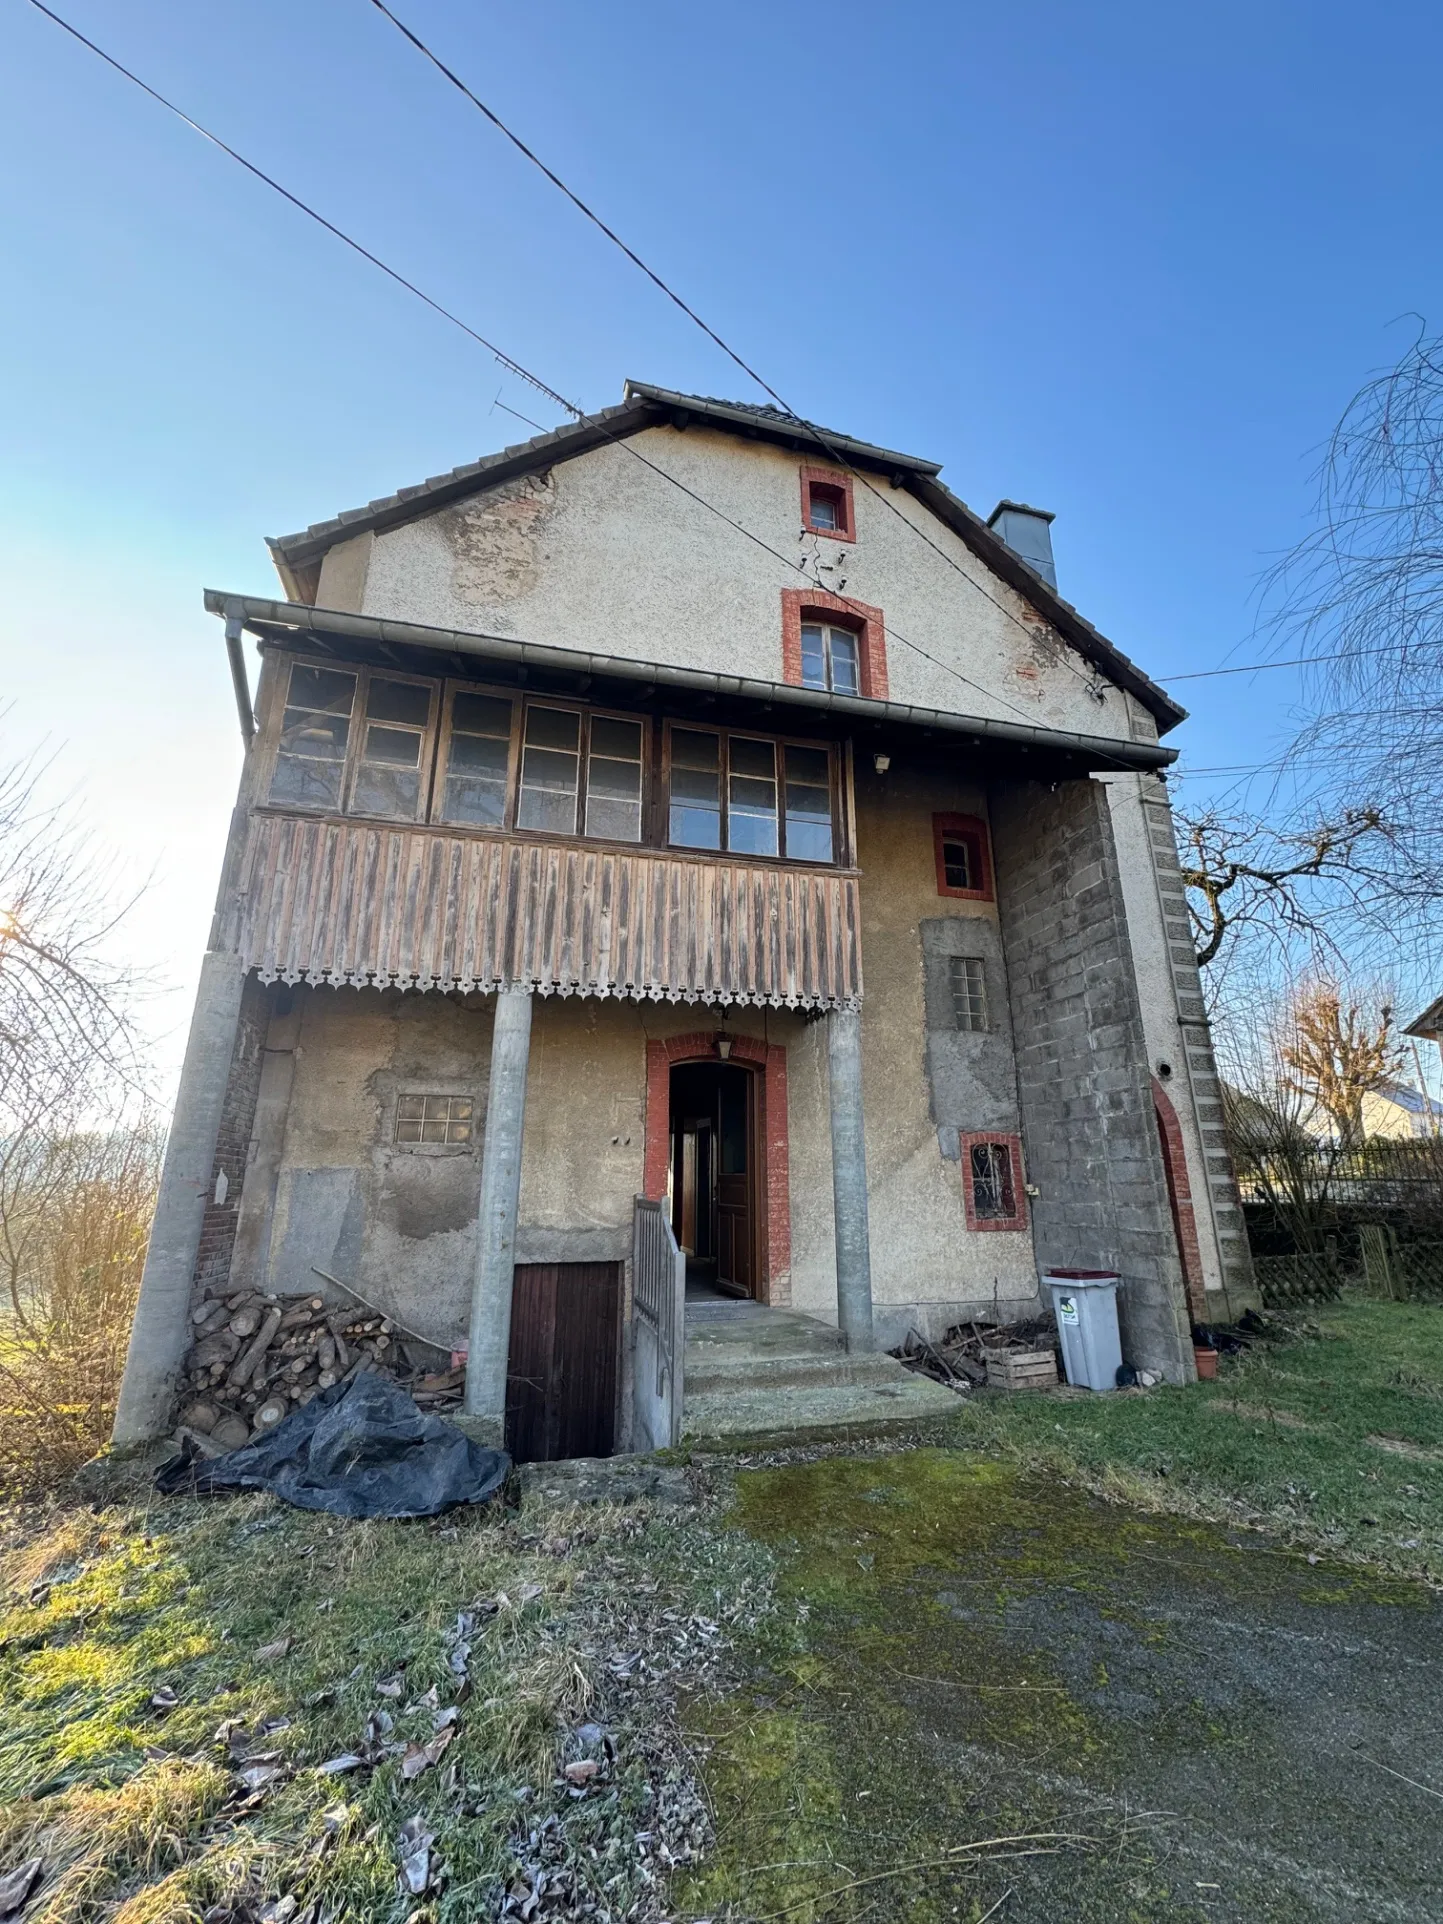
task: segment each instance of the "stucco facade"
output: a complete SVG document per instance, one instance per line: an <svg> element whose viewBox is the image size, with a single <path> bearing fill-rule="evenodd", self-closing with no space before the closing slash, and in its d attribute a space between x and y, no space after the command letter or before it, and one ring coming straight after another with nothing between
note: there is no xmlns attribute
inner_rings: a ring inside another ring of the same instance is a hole
<svg viewBox="0 0 1443 1924"><path fill-rule="evenodd" d="M1184 1381L1192 1369L1187 1323L1248 1281L1206 1024L1184 921L1158 737L1180 712L937 482L931 465L865 448L845 472L845 526L812 528L808 486L843 488L837 467L800 455L773 413L658 401L642 392L620 430L545 437L470 480L466 470L274 546L292 603L214 597L233 641L249 625L264 647L257 724L224 870L213 943L216 990L186 1072L197 1130L215 1126L214 1178L190 1271L178 1230L154 1271L205 1296L248 1284L286 1296L336 1276L445 1349L476 1341L478 1306L509 1296L511 1265L617 1265L628 1327L636 1197L675 1193L698 1141L720 1158L705 1207L716 1210L728 1152L706 1128L683 1155L677 1070L709 1064L751 1092L737 1273L747 1294L828 1324L858 1313L880 1347L972 1317L1011 1318L1039 1307L1039 1262L1118 1268L1131 1357ZM574 733L573 790L598 755L637 799L621 831L527 820L537 704ZM677 837L679 742L723 743L717 822L748 805L734 738L773 770L771 845ZM505 810L454 825L446 783L489 739ZM811 685L799 635L808 620L857 636L858 679ZM158 1421L169 1368L164 1345L133 1360L120 1432ZM465 1141L404 1140L403 1104L468 1104ZM381 805L360 778L372 745L418 775ZM525 1105L506 1153L491 1112L497 1054ZM777 839L810 807L802 858ZM859 1008L860 1078L845 1069ZM197 1207L175 1177L176 1223Z"/></svg>

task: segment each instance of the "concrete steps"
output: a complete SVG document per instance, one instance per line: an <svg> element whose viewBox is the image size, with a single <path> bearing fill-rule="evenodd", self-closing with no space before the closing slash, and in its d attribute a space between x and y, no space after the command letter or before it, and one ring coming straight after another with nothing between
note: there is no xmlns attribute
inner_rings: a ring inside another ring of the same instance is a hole
<svg viewBox="0 0 1443 1924"><path fill-rule="evenodd" d="M910 1427L952 1413L958 1405L955 1394L882 1354L848 1354L841 1331L795 1312L771 1309L756 1303L688 1303L686 1321L684 1435L698 1439L801 1438L836 1433L869 1433Z"/></svg>

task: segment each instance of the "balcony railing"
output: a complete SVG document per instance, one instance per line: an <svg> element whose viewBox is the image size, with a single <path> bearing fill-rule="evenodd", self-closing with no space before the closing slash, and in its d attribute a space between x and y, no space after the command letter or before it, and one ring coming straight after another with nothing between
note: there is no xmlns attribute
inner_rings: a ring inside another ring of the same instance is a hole
<svg viewBox="0 0 1443 1924"><path fill-rule="evenodd" d="M862 990L856 877L831 870L496 836L266 813L253 816L222 940L265 980L487 992L503 983L531 985L541 993L819 1008L857 1004Z"/></svg>

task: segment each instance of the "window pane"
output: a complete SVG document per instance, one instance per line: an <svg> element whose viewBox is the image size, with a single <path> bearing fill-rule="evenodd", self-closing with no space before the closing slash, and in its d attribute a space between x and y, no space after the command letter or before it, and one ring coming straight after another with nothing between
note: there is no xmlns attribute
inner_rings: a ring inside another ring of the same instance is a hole
<svg viewBox="0 0 1443 1924"><path fill-rule="evenodd" d="M381 762L401 767L418 767L423 738L421 734L372 724L366 730L364 755L367 761Z"/></svg>
<svg viewBox="0 0 1443 1924"><path fill-rule="evenodd" d="M680 846L720 849L720 805L719 738L716 734L673 728L671 735L671 783L669 841Z"/></svg>
<svg viewBox="0 0 1443 1924"><path fill-rule="evenodd" d="M639 841L641 832L642 724L597 716L591 725L586 822L587 834L628 841Z"/></svg>
<svg viewBox="0 0 1443 1924"><path fill-rule="evenodd" d="M802 667L802 680L805 685L825 688L827 684L827 673L824 631L820 626L804 624L801 629Z"/></svg>
<svg viewBox="0 0 1443 1924"><path fill-rule="evenodd" d="M579 777L579 716L573 712L531 706L527 711L520 798L517 819L518 827L555 833L575 834Z"/></svg>
<svg viewBox="0 0 1443 1924"><path fill-rule="evenodd" d="M500 826L504 820L510 753L512 703L504 698L460 693L454 695L442 820L473 825Z"/></svg>
<svg viewBox="0 0 1443 1924"><path fill-rule="evenodd" d="M857 637L849 631L832 628L828 630L831 675L829 684L837 692L858 693Z"/></svg>
<svg viewBox="0 0 1443 1924"><path fill-rule="evenodd" d="M729 813L728 846L735 852L774 856L778 851L777 795L774 744L733 736L729 750Z"/></svg>
<svg viewBox="0 0 1443 1924"><path fill-rule="evenodd" d="M943 862L945 883L948 888L970 889L976 886L973 878L974 868L970 843L954 839L943 839Z"/></svg>
<svg viewBox="0 0 1443 1924"><path fill-rule="evenodd" d="M420 798L420 775L416 770L395 768L382 762L363 761L358 768L352 793L351 806L356 812L415 819Z"/></svg>
<svg viewBox="0 0 1443 1924"><path fill-rule="evenodd" d="M431 690L423 685L373 677L368 688L366 712L369 719L402 723L424 728L429 722Z"/></svg>
<svg viewBox="0 0 1443 1924"><path fill-rule="evenodd" d="M349 716L353 705L356 679L353 673L325 668L297 665L292 668L288 696L288 706L336 713Z"/></svg>
<svg viewBox="0 0 1443 1924"><path fill-rule="evenodd" d="M983 964L979 958L953 956L949 958L949 977L955 1024L959 1031L984 1031L988 1027L985 993L985 980Z"/></svg>
<svg viewBox="0 0 1443 1924"><path fill-rule="evenodd" d="M786 853L790 860L829 862L833 859L831 810L828 754L826 750L789 746L784 750L786 778Z"/></svg>
<svg viewBox="0 0 1443 1924"><path fill-rule="evenodd" d="M810 521L813 528L835 530L838 525L837 505L834 497L826 492L813 488L810 497Z"/></svg>
<svg viewBox="0 0 1443 1924"><path fill-rule="evenodd" d="M349 739L349 720L354 701L356 676L348 672L299 665L292 666L270 799L314 808L339 806L342 777Z"/></svg>

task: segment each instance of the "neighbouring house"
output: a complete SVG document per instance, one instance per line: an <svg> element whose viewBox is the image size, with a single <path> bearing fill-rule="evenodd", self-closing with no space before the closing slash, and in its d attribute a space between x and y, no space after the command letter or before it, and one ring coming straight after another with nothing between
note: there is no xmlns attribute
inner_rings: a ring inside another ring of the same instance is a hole
<svg viewBox="0 0 1443 1924"><path fill-rule="evenodd" d="M1181 1382L1194 1372L1189 1326L1247 1300L1251 1274L1163 779L1181 709L1057 593L1048 513L1006 501L984 522L942 485L937 464L804 425L784 413L629 384L620 405L271 543L285 598L207 592L225 631L247 747L116 1423L121 1443L165 1430L194 1303L248 1285L284 1295L349 1283L442 1346L467 1347L466 1413L475 1431L548 1455L648 1446L677 1432L852 1422L934 1391L880 1353L907 1334L1036 1310L1041 1265L1117 1271L1126 1355ZM242 649L247 634L260 645L254 707Z"/></svg>
<svg viewBox="0 0 1443 1924"><path fill-rule="evenodd" d="M1362 1095L1361 1118L1364 1137L1370 1139L1402 1140L1436 1138L1443 1133L1443 1105L1427 1094L1404 1083L1390 1081Z"/></svg>

